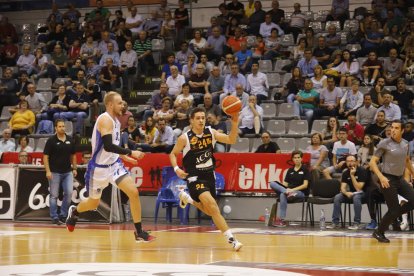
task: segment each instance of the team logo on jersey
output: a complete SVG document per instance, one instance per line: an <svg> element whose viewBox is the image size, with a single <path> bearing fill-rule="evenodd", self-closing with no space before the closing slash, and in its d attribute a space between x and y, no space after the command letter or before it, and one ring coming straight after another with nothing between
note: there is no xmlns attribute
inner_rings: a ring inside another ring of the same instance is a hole
<svg viewBox="0 0 414 276"><path fill-rule="evenodd" d="M190 143L191 145L195 145L197 143L198 139L196 136L195 136L191 138Z"/></svg>

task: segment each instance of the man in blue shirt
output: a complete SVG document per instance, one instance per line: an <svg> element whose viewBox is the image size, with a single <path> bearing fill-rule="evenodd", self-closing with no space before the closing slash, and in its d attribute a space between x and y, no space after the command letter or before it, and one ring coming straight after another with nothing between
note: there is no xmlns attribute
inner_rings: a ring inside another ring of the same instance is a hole
<svg viewBox="0 0 414 276"><path fill-rule="evenodd" d="M247 44L246 42L242 42L240 45L241 47L240 51L236 52L235 55L235 59L238 64L240 67L240 71L244 74L245 74L251 70L252 52L251 50L247 49Z"/></svg>
<svg viewBox="0 0 414 276"><path fill-rule="evenodd" d="M297 67L299 67L303 76L308 77L313 77L314 75L314 68L318 65L318 61L313 57L312 53L312 49L308 48L304 50L304 57L298 62Z"/></svg>

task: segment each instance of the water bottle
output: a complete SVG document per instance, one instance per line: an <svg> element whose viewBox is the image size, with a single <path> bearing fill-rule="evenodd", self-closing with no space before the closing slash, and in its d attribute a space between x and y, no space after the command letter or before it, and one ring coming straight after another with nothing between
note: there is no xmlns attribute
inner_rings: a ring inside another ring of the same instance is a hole
<svg viewBox="0 0 414 276"><path fill-rule="evenodd" d="M324 211L322 208L320 218L320 230L322 231L326 229L326 224Z"/></svg>
<svg viewBox="0 0 414 276"><path fill-rule="evenodd" d="M264 220L265 226L268 226L270 216L270 212L269 208L266 207L265 210L264 216Z"/></svg>

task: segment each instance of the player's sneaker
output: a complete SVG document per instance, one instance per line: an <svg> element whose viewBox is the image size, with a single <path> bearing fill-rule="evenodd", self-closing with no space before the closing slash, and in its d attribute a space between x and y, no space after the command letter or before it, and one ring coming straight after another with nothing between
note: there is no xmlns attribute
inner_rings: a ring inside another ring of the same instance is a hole
<svg viewBox="0 0 414 276"><path fill-rule="evenodd" d="M182 209L186 208L186 207L189 202L188 202L190 198L191 198L189 194L188 195L185 191L181 191L179 194L180 202L179 204Z"/></svg>
<svg viewBox="0 0 414 276"><path fill-rule="evenodd" d="M243 244L234 238L230 238L228 241L228 243L232 244L233 249L234 251L238 251L242 248Z"/></svg>
<svg viewBox="0 0 414 276"><path fill-rule="evenodd" d="M66 227L69 232L73 232L75 228L78 218L78 216L73 214L73 213L76 209L76 207L77 206L74 205L70 206L68 211L68 215L66 219Z"/></svg>
<svg viewBox="0 0 414 276"><path fill-rule="evenodd" d="M409 223L406 221L402 221L400 225L401 230L404 231L409 231Z"/></svg>
<svg viewBox="0 0 414 276"><path fill-rule="evenodd" d="M157 238L156 237L151 235L147 232L146 231L142 231L141 233L134 232L135 239L137 243L145 243L153 241Z"/></svg>

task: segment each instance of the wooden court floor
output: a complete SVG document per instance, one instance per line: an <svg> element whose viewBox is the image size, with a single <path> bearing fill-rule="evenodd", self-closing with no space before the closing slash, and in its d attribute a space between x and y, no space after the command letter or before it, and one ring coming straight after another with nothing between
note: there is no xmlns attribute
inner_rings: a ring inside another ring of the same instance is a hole
<svg viewBox="0 0 414 276"><path fill-rule="evenodd" d="M353 274L368 274L385 275L389 274L414 275L414 232L389 232L390 244L381 244L371 237L371 231L352 231L348 230L330 231L320 231L316 228L305 228L298 226L283 228L266 227L256 222L229 222L236 236L244 245L240 252L234 252L219 232L207 222L201 225L156 224L144 221L144 229L150 229L157 240L150 243L135 243L133 233L133 225L128 223L107 225L79 223L74 232L69 233L64 226L57 226L47 223L29 223L0 221L0 275L7 275L7 270L2 272L4 266L61 263L142 263L183 264L211 264L232 267L264 268L273 271L293 271L312 275Z"/></svg>

